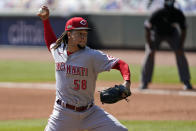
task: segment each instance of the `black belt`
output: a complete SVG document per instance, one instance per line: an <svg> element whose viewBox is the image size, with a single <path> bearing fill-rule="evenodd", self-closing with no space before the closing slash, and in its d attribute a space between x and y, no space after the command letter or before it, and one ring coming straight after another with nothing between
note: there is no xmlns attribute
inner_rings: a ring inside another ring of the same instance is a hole
<svg viewBox="0 0 196 131"><path fill-rule="evenodd" d="M69 104L65 104L62 100L59 99L55 102L58 102L56 103L62 106L62 107L70 109L78 112L82 112L92 107L94 104L92 103L86 106L77 107Z"/></svg>

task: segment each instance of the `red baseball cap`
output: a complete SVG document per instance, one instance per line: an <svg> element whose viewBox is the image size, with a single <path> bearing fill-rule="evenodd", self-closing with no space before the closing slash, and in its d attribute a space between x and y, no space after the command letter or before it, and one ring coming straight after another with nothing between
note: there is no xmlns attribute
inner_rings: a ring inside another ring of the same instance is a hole
<svg viewBox="0 0 196 131"><path fill-rule="evenodd" d="M84 29L88 30L91 28L88 28L88 22L84 19L81 17L74 17L70 19L69 19L66 24L65 29L65 31L76 30Z"/></svg>

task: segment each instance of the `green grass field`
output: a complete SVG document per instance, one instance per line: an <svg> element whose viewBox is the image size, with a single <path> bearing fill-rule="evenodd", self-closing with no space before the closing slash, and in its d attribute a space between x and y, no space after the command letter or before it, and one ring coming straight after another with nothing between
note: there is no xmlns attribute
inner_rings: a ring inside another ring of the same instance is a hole
<svg viewBox="0 0 196 131"><path fill-rule="evenodd" d="M121 121L122 124L126 126L129 130L130 131L195 131L196 127L196 121ZM0 121L0 131L43 131L47 123L47 120L45 119L41 119L43 120L27 120L9 121Z"/></svg>
<svg viewBox="0 0 196 131"><path fill-rule="evenodd" d="M55 72L53 63L45 62L37 62L15 61L4 61L0 60L0 82L51 82L55 81ZM196 131L196 121L120 121L131 131ZM0 131L43 131L47 122L46 118L41 120L32 120L0 121ZM179 79L177 69L175 66L156 66L154 72L153 83L167 83L174 84L179 83ZM110 72L105 72L100 74L98 78L99 81L123 81L119 71L113 70ZM129 65L131 70L132 78L132 82L139 82L140 77L140 73L141 65ZM196 85L196 67L190 67L191 77L192 77L191 82Z"/></svg>
<svg viewBox="0 0 196 131"><path fill-rule="evenodd" d="M0 61L0 82L42 82L55 81L55 76L54 63L44 62L35 62L15 61ZM168 83L174 84L179 83L179 78L176 66L155 66L153 80L154 83ZM99 75L98 80L105 81L122 81L122 78L119 71L115 70L111 70L110 72L104 72ZM141 66L139 65L129 65L131 72L132 78L131 76L132 82L139 82ZM190 71L192 79L191 80L192 84L196 84L196 67L190 67Z"/></svg>

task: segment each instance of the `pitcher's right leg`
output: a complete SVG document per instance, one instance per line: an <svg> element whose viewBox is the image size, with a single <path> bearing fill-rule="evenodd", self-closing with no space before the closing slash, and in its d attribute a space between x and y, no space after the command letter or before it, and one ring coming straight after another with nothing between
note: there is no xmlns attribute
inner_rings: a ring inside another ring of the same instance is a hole
<svg viewBox="0 0 196 131"><path fill-rule="evenodd" d="M49 119L48 118L48 123L44 131L78 131L79 129L79 122L78 118L77 113L74 112L70 110L63 110L56 108L54 108L53 112Z"/></svg>
<svg viewBox="0 0 196 131"><path fill-rule="evenodd" d="M123 125L114 117L110 114L106 112L102 109L99 107L95 105L93 108L93 113L91 113L87 116L86 117L83 121L83 129L88 129L88 131L128 131L128 129Z"/></svg>

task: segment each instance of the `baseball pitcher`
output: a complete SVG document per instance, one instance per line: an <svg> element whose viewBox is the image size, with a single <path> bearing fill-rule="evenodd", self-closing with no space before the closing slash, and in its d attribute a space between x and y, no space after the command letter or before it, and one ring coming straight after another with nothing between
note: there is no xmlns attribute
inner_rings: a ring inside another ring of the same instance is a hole
<svg viewBox="0 0 196 131"><path fill-rule="evenodd" d="M88 22L84 19L80 17L74 17L70 19L66 22L65 29L61 36L57 39L51 27L49 20L49 10L45 5L39 10L38 16L42 19L44 27L44 36L46 45L48 49L51 53L54 59L55 64L56 78L56 97L54 107L52 114L49 119L45 131L113 131L128 131L128 129L124 126L115 118L113 116L94 104L94 96L96 81L97 77L100 72L106 71L110 71L110 69L116 69L120 71L125 82L121 85L115 85L115 86L100 92L100 98L102 103L106 103L110 104L126 98L131 95L130 88L130 71L128 65L123 61L117 58L109 56L100 51L92 49L87 46L87 37L89 29Z"/></svg>

